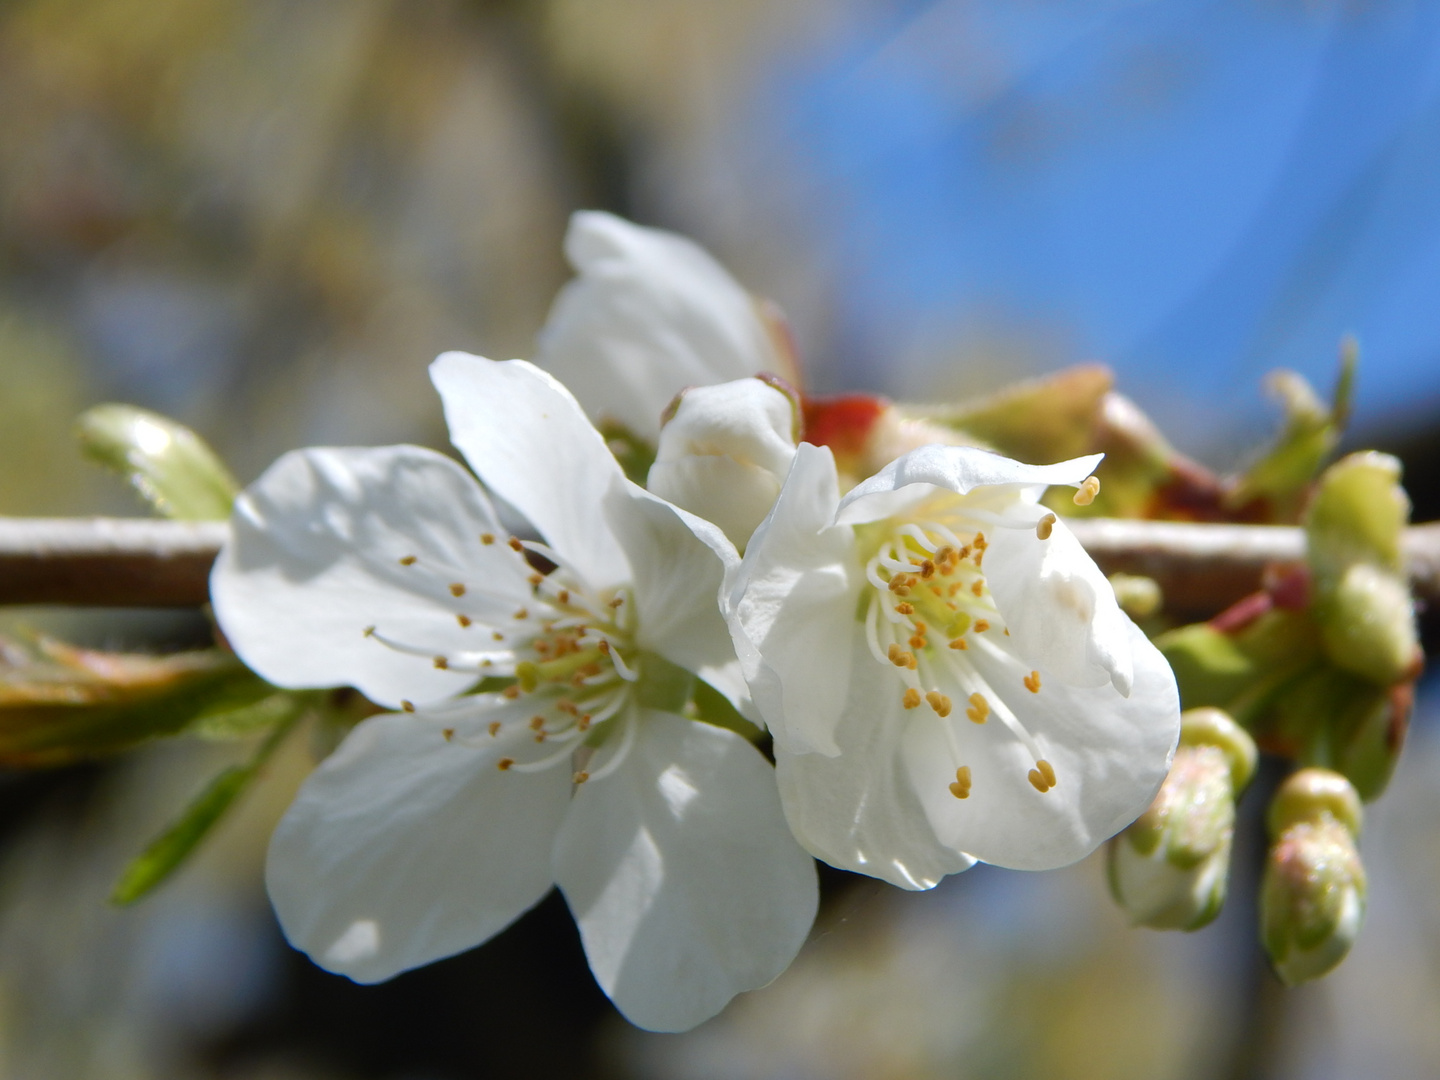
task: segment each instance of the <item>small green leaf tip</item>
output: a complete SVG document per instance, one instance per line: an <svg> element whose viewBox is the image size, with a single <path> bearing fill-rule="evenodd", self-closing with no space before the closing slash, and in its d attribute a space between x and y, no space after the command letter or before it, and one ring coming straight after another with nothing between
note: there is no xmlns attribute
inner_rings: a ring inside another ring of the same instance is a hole
<svg viewBox="0 0 1440 1080"><path fill-rule="evenodd" d="M157 513L176 520L223 520L228 518L239 486L214 451L192 430L164 416L129 405L105 404L88 409L77 419L76 434L86 457L124 476Z"/></svg>

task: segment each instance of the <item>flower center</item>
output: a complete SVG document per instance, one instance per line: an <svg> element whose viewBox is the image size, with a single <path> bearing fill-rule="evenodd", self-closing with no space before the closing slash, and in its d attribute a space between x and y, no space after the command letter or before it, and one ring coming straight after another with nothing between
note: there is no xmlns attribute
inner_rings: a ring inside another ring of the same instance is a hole
<svg viewBox="0 0 1440 1080"><path fill-rule="evenodd" d="M478 648L437 653L390 637L377 625L366 628L366 636L393 650L429 658L436 668L472 673L479 677L478 689L507 719L489 722L489 739L512 739L522 731L532 742L554 744L555 752L530 762L502 756L497 763L501 771L532 772L571 762L576 784L610 774L629 751L637 718L634 692L640 679L639 651L634 642L635 606L628 587L593 590L546 545L510 538L516 573L527 580L531 597L520 607L484 586L463 581L463 572L423 564L415 555L397 560L420 573L419 590L433 593L463 629L476 631ZM555 566L548 574L537 570L525 559L528 552ZM613 748L598 769L588 769L598 751L609 743ZM506 703L522 701L531 706L521 715ZM417 712L413 703L402 701L404 712ZM443 729L447 740L456 739L454 728Z"/></svg>
<svg viewBox="0 0 1440 1080"><path fill-rule="evenodd" d="M957 799L968 799L973 783L972 769L965 763L955 726L948 719L958 705L970 722L981 726L995 717L1025 746L1035 764L1027 776L1033 788L1044 794L1057 783L1053 767L1044 758L1037 742L976 666L977 654L1005 669L1018 668L1018 661L1000 639L1010 636L986 582L982 564L989 543L980 528L966 529L960 520L890 520L874 526L869 538L875 546L864 570L872 587L864 604L865 633L872 656L898 678L902 704L907 711L925 706L940 719L956 763L956 774L948 789ZM1017 680L1026 693L1041 692L1040 672L1031 669Z"/></svg>

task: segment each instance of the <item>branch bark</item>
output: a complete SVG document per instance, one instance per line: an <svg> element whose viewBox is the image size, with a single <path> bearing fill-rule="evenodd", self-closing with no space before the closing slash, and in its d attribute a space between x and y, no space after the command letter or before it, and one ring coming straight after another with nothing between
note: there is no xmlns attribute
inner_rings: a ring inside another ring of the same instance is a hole
<svg viewBox="0 0 1440 1080"><path fill-rule="evenodd" d="M198 606L208 601L208 572L229 527L221 522L188 523L141 519L80 519L0 518L0 604L60 604L94 606ZM1120 571L1152 577L1160 583L1170 612L1189 617L1207 617L1258 588L1266 565L1304 559L1304 535L1300 528L1104 519L1072 519L1067 523L1105 572ZM1440 522L1409 527L1404 538L1412 583L1420 599L1440 600Z"/></svg>

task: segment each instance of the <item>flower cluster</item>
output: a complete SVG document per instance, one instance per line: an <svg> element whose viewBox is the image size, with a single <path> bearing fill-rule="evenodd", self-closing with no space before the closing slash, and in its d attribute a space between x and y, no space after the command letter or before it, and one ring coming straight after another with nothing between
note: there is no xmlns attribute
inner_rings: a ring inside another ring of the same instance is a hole
<svg viewBox="0 0 1440 1080"><path fill-rule="evenodd" d="M566 248L580 275L559 297L537 350L541 367L449 352L431 366L454 444L471 469L421 447L301 450L283 457L239 498L211 586L218 622L248 666L282 688L355 687L384 711L360 722L306 782L272 839L266 880L285 935L324 967L370 983L488 940L558 885L574 914L595 978L629 1019L646 1028L680 1031L716 1014L734 995L778 976L803 944L817 907L815 858L917 890L980 861L1033 870L1079 860L1139 816L1161 787L1180 731L1176 684L1164 659L1120 609L1110 585L1041 495L1057 484L1093 499L1098 455L1037 467L970 446L920 445L845 492L830 449L805 442L794 368L774 317L692 242L590 212L574 218ZM592 420L619 425L640 442L658 441L646 490L628 478Z"/></svg>

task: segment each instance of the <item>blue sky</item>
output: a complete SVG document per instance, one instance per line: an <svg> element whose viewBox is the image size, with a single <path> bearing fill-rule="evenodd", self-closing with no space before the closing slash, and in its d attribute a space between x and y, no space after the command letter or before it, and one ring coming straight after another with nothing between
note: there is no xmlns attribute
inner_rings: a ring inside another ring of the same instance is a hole
<svg viewBox="0 0 1440 1080"><path fill-rule="evenodd" d="M1262 374L1278 365L1297 368L1328 389L1341 334L1355 332L1363 343L1360 424L1440 410L1440 4L1395 0L938 0L862 7L843 28L764 83L767 140L821 197L806 205L827 243L851 349L844 381L895 390L907 384L888 364L887 341L1036 338L1045 364L1104 359L1139 398L1218 431L1228 418L1259 415Z"/></svg>

